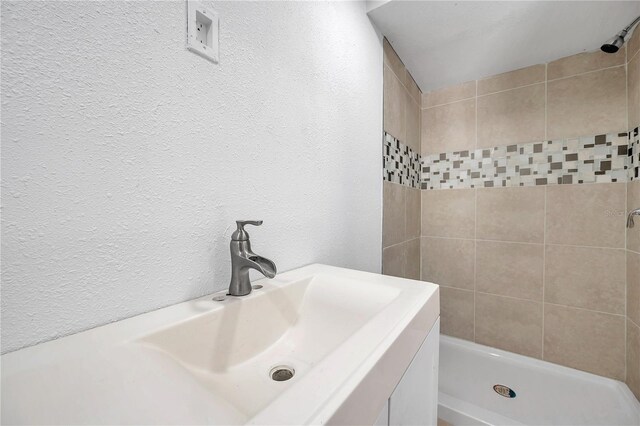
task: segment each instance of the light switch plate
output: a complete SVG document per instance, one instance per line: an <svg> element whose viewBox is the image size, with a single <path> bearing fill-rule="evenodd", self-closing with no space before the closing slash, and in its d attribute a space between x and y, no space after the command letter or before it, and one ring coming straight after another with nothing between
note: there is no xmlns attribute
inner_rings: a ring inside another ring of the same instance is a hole
<svg viewBox="0 0 640 426"><path fill-rule="evenodd" d="M188 49L215 63L219 62L219 48L218 44L219 24L219 19L216 12L205 7L201 2L195 1L187 0L187 49Z"/></svg>

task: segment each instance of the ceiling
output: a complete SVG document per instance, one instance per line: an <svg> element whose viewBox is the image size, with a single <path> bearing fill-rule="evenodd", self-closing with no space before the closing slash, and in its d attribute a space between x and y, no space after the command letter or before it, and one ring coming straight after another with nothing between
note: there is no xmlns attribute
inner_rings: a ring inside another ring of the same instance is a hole
<svg viewBox="0 0 640 426"><path fill-rule="evenodd" d="M631 22L640 12L640 1L631 2L615 1L515 1L511 2L489 1L409 1L368 1L368 16L387 38L401 58L423 92L536 64L548 62L572 54L598 49L600 45Z"/></svg>

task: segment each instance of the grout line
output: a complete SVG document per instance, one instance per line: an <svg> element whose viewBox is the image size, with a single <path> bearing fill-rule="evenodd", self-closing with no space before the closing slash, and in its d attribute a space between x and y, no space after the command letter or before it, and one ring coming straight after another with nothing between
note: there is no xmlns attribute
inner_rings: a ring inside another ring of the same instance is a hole
<svg viewBox="0 0 640 426"><path fill-rule="evenodd" d="M548 243L543 243L547 246L562 247L584 248L592 249L609 250L620 250L624 251L624 248L620 247L606 247L598 246L580 245L568 244Z"/></svg>
<svg viewBox="0 0 640 426"><path fill-rule="evenodd" d="M391 66L387 63L383 61L384 64L391 72L396 78L400 84L407 93L408 94L410 99L420 108L418 109L422 109L421 105L421 101L420 104L414 99L410 92L410 91L407 86L403 83L401 78L395 72ZM406 69L406 67L405 66L405 71L411 75ZM418 91L419 91L421 95L422 93L418 87ZM411 76L411 77L413 81L413 77ZM404 62L403 65L404 67Z"/></svg>
<svg viewBox="0 0 640 426"><path fill-rule="evenodd" d="M542 276L542 327L541 340L542 338L541 347L541 359L544 359L544 352L545 318L545 299L546 277L546 233L547 227L546 221L547 213L547 189L545 186L544 197L544 207L543 230L543 253Z"/></svg>
<svg viewBox="0 0 640 426"><path fill-rule="evenodd" d="M629 51L628 49L630 40L632 39L635 34L636 29L637 31L637 26L636 28L629 38L625 41L625 52L627 64L637 57L636 56L640 53L640 49L636 50L636 51L629 59Z"/></svg>
<svg viewBox="0 0 640 426"><path fill-rule="evenodd" d="M549 305L557 306L572 309L589 312L617 317L626 318L626 316L622 314L618 314L592 309L586 308L567 305L561 304L560 303L544 302L545 303Z"/></svg>
<svg viewBox="0 0 640 426"><path fill-rule="evenodd" d="M423 107L420 109L424 110L439 107L457 103L465 101L468 101L476 98L476 96L472 96L467 98L459 99L454 101L438 104L432 105L427 107Z"/></svg>
<svg viewBox="0 0 640 426"><path fill-rule="evenodd" d="M545 76L545 80L513 87L512 88L495 91L482 94L478 94L477 97L483 97L490 96L496 94L507 92L524 88L546 83L546 73Z"/></svg>
<svg viewBox="0 0 640 426"><path fill-rule="evenodd" d="M447 288L448 289L459 290L459 291L475 293L476 292L472 289L456 287L452 287L452 286L434 283L435 284L441 287Z"/></svg>
<svg viewBox="0 0 640 426"><path fill-rule="evenodd" d="M624 314L619 314L593 309L574 306L558 303L546 302L518 297L485 292L481 291L476 291L475 293L514 300L534 303L545 304L583 311L624 318L626 318ZM459 290L465 290L464 288ZM455 287L449 287L452 288L457 288Z"/></svg>
<svg viewBox="0 0 640 426"><path fill-rule="evenodd" d="M473 326L474 343L476 340L476 310L477 278L477 241L477 201L478 195L477 188L474 192L474 276L473 287L474 291L473 296L474 303L473 308L473 319L474 317ZM477 91L477 84L476 89Z"/></svg>
<svg viewBox="0 0 640 426"><path fill-rule="evenodd" d="M403 242L397 243L391 245L385 246L383 244L383 251L389 248L392 248L399 245L404 243L404 240Z"/></svg>
<svg viewBox="0 0 640 426"><path fill-rule="evenodd" d="M475 147L474 151L478 149L478 83L476 79L475 82L475 103L474 107L475 111Z"/></svg>
<svg viewBox="0 0 640 426"><path fill-rule="evenodd" d="M419 254L419 279L421 280L423 279L422 272L422 261L423 263L422 254L422 215L423 195L422 191L419 191L419 223L420 227L418 239L419 239L418 245L419 244L418 250Z"/></svg>
<svg viewBox="0 0 640 426"><path fill-rule="evenodd" d="M629 232L625 222L625 250L624 273L624 279L625 283L624 290L624 304L625 318L629 319L627 307L628 303L628 296L627 292L628 286L627 260L628 246L628 236ZM624 348L625 346L624 355L625 360L624 369L625 382L627 378L628 366L629 360L627 359L628 345L628 340L627 325L625 320L624 333ZM628 182L625 182L625 207L624 211L626 216L628 209L629 200L628 199ZM627 118L628 116L628 100L627 102ZM628 99L628 84L627 86L627 101ZM626 55L626 48L625 53Z"/></svg>
<svg viewBox="0 0 640 426"><path fill-rule="evenodd" d="M629 125L630 127L629 118L629 89L628 80L629 82L628 73L628 67L629 61L627 57L628 53L628 48L627 50L628 45L625 45L624 50L625 48L625 64L624 62L625 80L625 109L626 112L625 116L625 120L627 131L630 133Z"/></svg>
<svg viewBox="0 0 640 426"><path fill-rule="evenodd" d="M403 244L414 241L415 240L420 238L422 237L414 237L416 238L412 238L387 246L383 247L383 251L390 248L394 248Z"/></svg>
<svg viewBox="0 0 640 426"><path fill-rule="evenodd" d="M520 301L524 301L534 303L538 303L542 304L543 302L540 300L527 299L525 298L513 296L499 294L486 292L484 291L475 291L480 294L510 299Z"/></svg>
<svg viewBox="0 0 640 426"><path fill-rule="evenodd" d="M385 141L384 118L384 105L381 112L382 124L382 133L380 139L381 146L380 144L379 148L380 148L378 160L380 161L379 164L382 170L378 170L380 171L379 178L381 178L382 183L380 186L381 213L381 231L384 223L384 193L385 171ZM382 100L384 104L384 93ZM383 241L380 245L384 246Z"/></svg>
<svg viewBox="0 0 640 426"><path fill-rule="evenodd" d="M405 245L407 243L408 231L407 233L408 225L408 220L407 222L408 215L407 202L408 198L407 189L403 187L402 193L403 191L404 203L404 232L403 236ZM407 259L406 252L405 250L403 258L404 264L402 275L406 277L407 275L407 269L408 264Z"/></svg>
<svg viewBox="0 0 640 426"><path fill-rule="evenodd" d="M473 287L474 291L473 296L474 305L473 316L474 320L473 324L474 342L476 341L476 320L477 288L477 246L478 242L477 235L477 208L478 192L477 188L473 188L474 192L474 270ZM475 111L475 130L474 134L475 138L475 150L478 150L478 80L474 80L475 88L475 103L474 107Z"/></svg>
<svg viewBox="0 0 640 426"><path fill-rule="evenodd" d="M544 127L545 125L544 133L544 137L545 141L548 141L548 121L547 123L548 117L547 105L548 99L548 64L549 63L545 64L545 88L544 109Z"/></svg>
<svg viewBox="0 0 640 426"><path fill-rule="evenodd" d="M495 243L516 244L526 245L545 246L570 247L579 248L597 249L608 250L620 250L624 251L626 249L623 247L610 247L594 246L582 245L564 244L550 243L544 242L532 242L510 241L504 240L490 239L476 238L450 237L427 235L421 235L426 238L440 239L463 240L473 240L481 242L491 242ZM629 250L636 254L640 254L640 252Z"/></svg>
<svg viewBox="0 0 640 426"><path fill-rule="evenodd" d="M620 317L626 319L626 315L608 312L592 309L574 306L558 303L548 302L544 302L539 300L535 300L518 297L499 294L492 293L464 288L448 286L449 285L438 284L439 286L451 289L463 291L472 292L479 294L519 301L524 301L533 303L546 304L566 308L589 312L612 316L615 317ZM630 319L629 320L636 325L638 325Z"/></svg>
<svg viewBox="0 0 640 426"><path fill-rule="evenodd" d="M611 66L588 71L570 75L548 80L547 81L553 82L579 76L584 76L582 75L590 74L606 70L614 69L620 67L624 67L625 63L617 65L615 65Z"/></svg>
<svg viewBox="0 0 640 426"><path fill-rule="evenodd" d="M638 49L631 57L630 59L628 56L628 49L627 52L627 64L632 61L637 57L640 52L640 49Z"/></svg>
<svg viewBox="0 0 640 426"><path fill-rule="evenodd" d="M410 238L402 241L402 242L397 243L387 246L384 247L383 250L390 248L394 248L395 247L406 243L411 242L417 239L419 239L422 237L413 237L415 238Z"/></svg>
<svg viewBox="0 0 640 426"><path fill-rule="evenodd" d="M545 80L523 85L510 88L482 94L478 94L478 80L473 80L476 84L475 92L475 96L465 98L433 105L426 107L422 107L422 109L428 109L448 105L476 98L483 97L506 92L545 83L546 81L546 73L545 75Z"/></svg>
<svg viewBox="0 0 640 426"><path fill-rule="evenodd" d="M470 241L474 241L476 239L472 237L467 238L459 237L449 237L439 236L425 235L421 235L426 238L443 239L462 240Z"/></svg>

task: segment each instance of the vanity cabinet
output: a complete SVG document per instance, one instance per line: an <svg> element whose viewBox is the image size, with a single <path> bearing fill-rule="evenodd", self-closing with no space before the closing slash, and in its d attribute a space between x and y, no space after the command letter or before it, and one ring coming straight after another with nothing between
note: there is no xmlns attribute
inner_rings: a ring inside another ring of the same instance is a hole
<svg viewBox="0 0 640 426"><path fill-rule="evenodd" d="M439 346L439 328L440 320L438 319L418 351L378 417L374 426L429 425L437 425L438 376Z"/></svg>
<svg viewBox="0 0 640 426"><path fill-rule="evenodd" d="M383 408L378 417L373 425L374 426L388 426L389 424L389 400L387 400Z"/></svg>

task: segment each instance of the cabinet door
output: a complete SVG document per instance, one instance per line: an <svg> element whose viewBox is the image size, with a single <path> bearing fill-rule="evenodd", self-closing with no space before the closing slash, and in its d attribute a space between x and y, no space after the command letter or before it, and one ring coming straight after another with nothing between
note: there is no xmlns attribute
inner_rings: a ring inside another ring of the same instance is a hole
<svg viewBox="0 0 640 426"><path fill-rule="evenodd" d="M439 328L440 320L438 319L418 351L389 400L389 426L409 425L413 426L420 425L437 425L438 379L439 341Z"/></svg>
<svg viewBox="0 0 640 426"><path fill-rule="evenodd" d="M384 406L373 426L388 426L389 424L389 402L387 401L384 405Z"/></svg>

